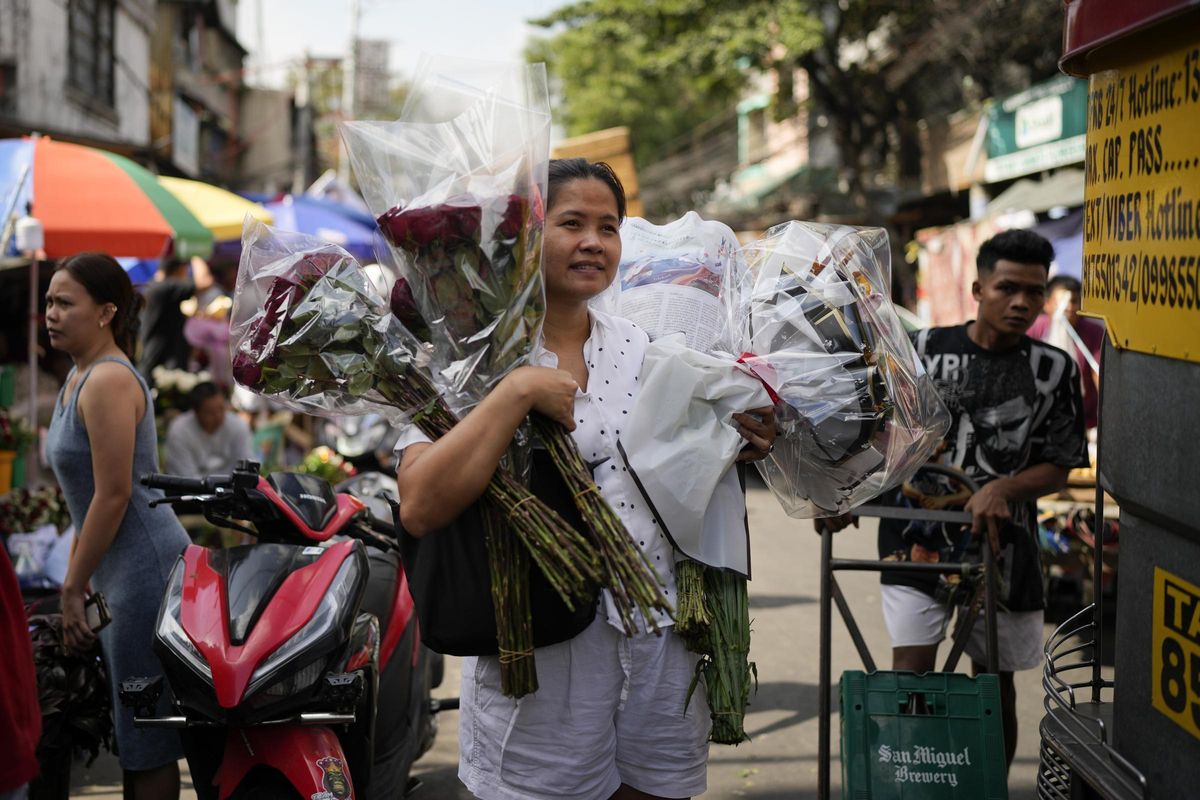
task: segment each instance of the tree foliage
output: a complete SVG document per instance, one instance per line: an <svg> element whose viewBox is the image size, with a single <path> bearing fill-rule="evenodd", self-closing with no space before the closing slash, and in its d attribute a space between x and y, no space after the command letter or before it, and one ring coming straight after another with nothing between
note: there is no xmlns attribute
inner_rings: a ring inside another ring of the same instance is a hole
<svg viewBox="0 0 1200 800"><path fill-rule="evenodd" d="M738 98L750 73L774 66L770 51L776 43L796 53L816 44L819 29L798 3L772 0L578 0L533 23L547 29L550 35L531 41L526 54L532 60L545 61L561 88L560 121L571 136L618 125L628 125L633 132L637 155L643 161L702 122L728 111Z"/></svg>
<svg viewBox="0 0 1200 800"><path fill-rule="evenodd" d="M709 119L730 111L752 79L771 69L779 74L776 118L792 114L790 74L797 66L806 70L813 109L827 116L840 152L844 180L858 198L881 176L891 185L915 179L920 171L919 121L1022 88L1055 72L1062 15L1058 3L1015 0L912 0L903 4L870 0L578 0L535 22L548 32L528 46L528 58L546 61L561 90L560 120L570 136L620 124L631 127L640 163L652 161L669 143Z"/></svg>

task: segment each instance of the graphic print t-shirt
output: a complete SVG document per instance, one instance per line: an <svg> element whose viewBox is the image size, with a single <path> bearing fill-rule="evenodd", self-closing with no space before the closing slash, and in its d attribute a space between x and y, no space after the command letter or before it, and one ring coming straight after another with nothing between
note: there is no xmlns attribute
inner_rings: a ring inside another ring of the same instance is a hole
<svg viewBox="0 0 1200 800"><path fill-rule="evenodd" d="M1013 349L998 353L980 348L967 336L967 325L928 329L911 334L915 348L953 418L940 462L960 469L981 485L997 478L1011 476L1034 464L1048 463L1067 468L1087 465L1080 380L1074 359L1058 348L1026 337ZM1000 603L1009 611L1035 610L1044 607L1037 536L1036 501L1012 503L1012 522L1001 530ZM879 534L879 557L927 561L918 524L882 519ZM882 582L910 586L934 593L938 579L883 572ZM946 532L945 544L966 540L960 532Z"/></svg>

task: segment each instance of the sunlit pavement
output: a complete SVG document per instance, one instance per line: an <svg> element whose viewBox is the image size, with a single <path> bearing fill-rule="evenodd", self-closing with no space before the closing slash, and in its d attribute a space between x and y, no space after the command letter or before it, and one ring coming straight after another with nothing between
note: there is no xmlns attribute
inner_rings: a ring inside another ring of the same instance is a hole
<svg viewBox="0 0 1200 800"><path fill-rule="evenodd" d="M745 727L753 740L738 747L712 746L707 798L748 798L778 800L815 797L817 783L819 542L809 521L788 519L771 495L759 487L751 490L749 502L754 578L750 586L753 627L752 659L758 664L759 692L752 699ZM1038 753L1037 726L1043 712L1039 670L1030 670L1017 675L1018 709L1021 728L1017 755L1010 778L1010 799L1034 800ZM416 766L413 773L423 784L415 799L454 800L471 797L457 781L457 712L444 712L439 718L440 731L434 748ZM837 577L877 661L885 667L889 659L887 638L880 613L877 575L844 571ZM73 796L114 800L120 797L120 777L114 759L105 756L90 771L76 765ZM875 523L864 519L860 529L851 528L836 539L835 553L838 557L875 558ZM835 683L842 670L862 666L835 612L833 642L833 672ZM454 696L458 689L458 661L449 658L445 682L437 696ZM840 767L837 759L839 719L832 719L835 760L832 765L833 797L840 797ZM185 798L195 797L185 773Z"/></svg>

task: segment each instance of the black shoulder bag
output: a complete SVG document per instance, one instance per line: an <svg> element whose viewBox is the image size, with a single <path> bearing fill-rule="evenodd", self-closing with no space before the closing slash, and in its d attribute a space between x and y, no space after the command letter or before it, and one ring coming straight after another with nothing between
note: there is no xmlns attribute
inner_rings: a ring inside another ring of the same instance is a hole
<svg viewBox="0 0 1200 800"><path fill-rule="evenodd" d="M480 510L476 502L448 527L418 539L399 528L401 556L419 621L421 640L434 652L458 656L498 654L487 550ZM599 586L594 586L590 602L577 602L574 612L568 609L535 564L530 567L530 593L534 647L541 647L569 640L585 630L595 617ZM532 451L531 490L576 529L587 532L566 485L545 450L537 448Z"/></svg>

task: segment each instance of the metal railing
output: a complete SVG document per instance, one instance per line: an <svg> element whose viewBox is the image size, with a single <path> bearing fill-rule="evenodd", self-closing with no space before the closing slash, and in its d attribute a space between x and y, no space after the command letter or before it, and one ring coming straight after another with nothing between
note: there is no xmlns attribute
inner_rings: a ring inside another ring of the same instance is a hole
<svg viewBox="0 0 1200 800"><path fill-rule="evenodd" d="M1044 707L1049 717L1060 727L1059 748L1046 738L1044 720L1041 762L1038 784L1039 798L1069 798L1070 768L1060 746L1065 743L1070 751L1090 752L1092 763L1106 774L1103 785L1111 790L1104 795L1138 798L1145 797L1146 779L1138 769L1112 747L1110 724L1105 720L1106 712L1111 710L1111 695L1115 681L1102 676L1099 669L1100 647L1094 605L1089 605L1075 614L1054 630L1045 644L1043 673Z"/></svg>

